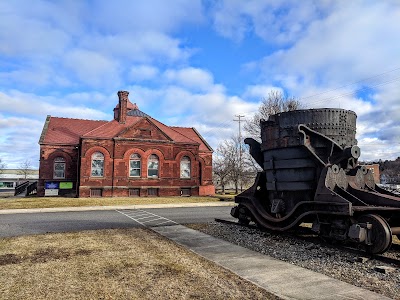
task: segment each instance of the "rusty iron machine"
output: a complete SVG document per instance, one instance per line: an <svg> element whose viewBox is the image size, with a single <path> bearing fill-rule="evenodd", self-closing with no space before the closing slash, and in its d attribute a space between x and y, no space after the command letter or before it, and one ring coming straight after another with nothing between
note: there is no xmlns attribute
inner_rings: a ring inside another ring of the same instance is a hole
<svg viewBox="0 0 400 300"><path fill-rule="evenodd" d="M257 163L262 167L263 171L258 173L254 185L234 198L238 205L232 208L231 215L238 219L239 223L247 224L252 221L264 228L279 231L284 231L295 228L302 222L312 223L312 230L326 238L363 245L368 252L375 254L386 252L392 244L392 234L400 236L400 197L377 186L374 181L372 171L358 164L360 149L355 138L357 115L352 111L341 109L308 109L280 113L270 116L268 120L260 122L262 144L251 138L244 139L250 147L250 153Z"/></svg>

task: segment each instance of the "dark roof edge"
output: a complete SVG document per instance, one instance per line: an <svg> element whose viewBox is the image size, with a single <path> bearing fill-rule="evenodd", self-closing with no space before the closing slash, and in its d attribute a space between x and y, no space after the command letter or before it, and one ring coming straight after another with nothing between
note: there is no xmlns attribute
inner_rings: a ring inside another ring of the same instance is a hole
<svg viewBox="0 0 400 300"><path fill-rule="evenodd" d="M52 115L47 115L46 120L44 124L40 138L38 143L41 144L45 143L44 142L45 137L47 133L50 120L51 116Z"/></svg>
<svg viewBox="0 0 400 300"><path fill-rule="evenodd" d="M212 148L205 140L197 130L193 127L192 128L194 131L199 137L206 146L211 152L214 152Z"/></svg>

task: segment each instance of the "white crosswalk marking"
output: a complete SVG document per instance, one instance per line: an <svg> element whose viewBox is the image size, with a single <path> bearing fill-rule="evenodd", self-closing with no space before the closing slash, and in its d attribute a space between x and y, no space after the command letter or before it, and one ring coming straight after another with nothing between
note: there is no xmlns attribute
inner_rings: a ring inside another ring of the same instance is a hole
<svg viewBox="0 0 400 300"><path fill-rule="evenodd" d="M172 225L178 225L178 223L158 215L142 210L138 209L140 210L115 210L118 212L122 214L143 226L148 227L156 227L161 225L165 226Z"/></svg>

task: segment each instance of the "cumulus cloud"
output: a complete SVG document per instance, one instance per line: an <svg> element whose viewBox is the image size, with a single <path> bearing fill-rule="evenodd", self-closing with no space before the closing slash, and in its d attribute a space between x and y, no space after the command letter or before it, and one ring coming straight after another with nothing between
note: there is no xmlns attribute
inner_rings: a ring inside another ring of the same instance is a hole
<svg viewBox="0 0 400 300"><path fill-rule="evenodd" d="M117 62L110 58L93 51L83 50L76 50L68 53L65 58L65 66L71 70L80 80L90 86L98 87L104 85L114 87L118 85L120 81Z"/></svg>
<svg viewBox="0 0 400 300"><path fill-rule="evenodd" d="M254 99L259 101L267 97L270 92L273 91L278 91L283 93L284 92L282 88L270 85L264 85L258 84L260 85L253 85L247 86L244 93L243 94L243 98L246 99Z"/></svg>
<svg viewBox="0 0 400 300"><path fill-rule="evenodd" d="M195 127L209 143L213 148L217 147L218 143L225 139L229 138L237 133L238 124L232 120L239 114L249 116L257 110L259 103L248 102L240 97L232 95L228 95L223 87L215 83L210 85L207 90L200 91L195 88L191 89L184 84L172 86L168 85L163 88L149 88L137 85L129 87L130 92L130 100L134 99L138 104L140 109L157 119L170 125Z"/></svg>
<svg viewBox="0 0 400 300"><path fill-rule="evenodd" d="M96 33L89 36L86 36L80 41L79 46L85 49L91 49L103 55L115 57L115 59L123 59L135 63L168 62L184 61L191 55L192 51L182 46L180 40L161 32L160 32L146 30L142 32L131 31L126 33L110 34Z"/></svg>
<svg viewBox="0 0 400 300"><path fill-rule="evenodd" d="M299 98L306 107L339 107L355 111L358 116L358 138L361 145L368 145L375 149L370 142L375 137L374 145L391 144L388 151L379 152L389 158L395 158L400 151L400 145L394 138L400 135L400 103L398 97L400 93L398 82L400 71L393 63L397 58L400 48L400 42L396 37L400 31L400 4L393 2L375 2L368 5L361 1L354 1L350 3L339 2L325 3L317 2L313 11L321 13L305 14L301 20L307 25L302 27L301 34L292 34L287 47L278 49L259 61L250 62L247 66L258 68L262 75L261 80L267 85L281 86L289 94ZM375 157L377 152L363 151L363 160ZM257 16L247 13L253 24L257 23ZM285 6L289 1L279 5ZM300 5L310 6L310 3ZM290 10L284 13L290 15ZM252 30L256 32L255 26Z"/></svg>
<svg viewBox="0 0 400 300"><path fill-rule="evenodd" d="M212 14L216 31L223 36L229 38L239 41L243 40L247 34L253 33L268 43L277 44L291 43L298 39L308 27L312 21L322 17L332 8L334 1L322 1L317 4L313 2L306 2L293 0L281 1L258 0L240 1L233 1L223 0L217 2L211 9Z"/></svg>
<svg viewBox="0 0 400 300"><path fill-rule="evenodd" d="M150 65L138 65L131 67L131 68L129 72L129 76L131 80L137 82L154 79L158 74L159 72L158 68L155 67Z"/></svg>
<svg viewBox="0 0 400 300"><path fill-rule="evenodd" d="M15 143L23 154L23 148L35 154L36 150L23 142L36 144L38 136L31 140L22 137L39 133L46 115L93 119L112 119L112 109L117 102L116 90L129 90L131 102L137 102L141 110L168 124L182 126L195 126L213 146L237 132L237 123L232 121L237 114L251 116L257 109L261 100L272 90L281 90L290 96L299 97L306 107L338 107L354 110L358 115L358 140L363 149L362 159L371 159L381 155L385 158L396 158L400 152L400 119L399 84L400 68L393 65L400 52L400 40L396 37L400 31L400 6L398 1L370 2L360 1L344 2L331 0L318 2L289 0L280 2L265 0L233 1L221 0L215 2L178 0L172 1L151 0L139 3L126 0L89 2L81 1L37 1L33 5L18 0L1 2L0 37L0 101L2 117L0 142L4 145ZM256 42L265 45L265 52L254 51L246 65L252 74L238 86L228 86L234 74L223 74L224 58L210 58L207 47L201 48L209 36L219 50L232 50L239 55ZM214 36L211 27L222 37ZM7 158L13 159L10 151Z"/></svg>
<svg viewBox="0 0 400 300"><path fill-rule="evenodd" d="M52 2L37 0L34 5L28 5L26 1L4 2L0 4L1 17L0 25L4 30L0 30L0 60L14 60L0 75L0 84L19 86L30 84L32 88L55 87L63 88L67 86L80 87L87 85L99 88L103 86L113 89L120 84L120 77L130 73L129 66L133 63L146 63L155 62L168 63L186 61L192 54L193 50L184 46L181 40L171 35L175 30L184 24L198 24L204 21L201 1L161 1L153 0L140 3L122 0L116 2L100 1L95 3L63 1L59 2ZM75 76L71 82L67 79L72 71ZM44 67L49 70L43 72Z"/></svg>
<svg viewBox="0 0 400 300"><path fill-rule="evenodd" d="M101 120L111 120L112 116L112 108L117 102L117 96L113 95L112 103L106 103L111 101L108 96L98 93L72 93L62 97L48 96L40 96L33 94L14 90L6 93L0 92L0 106L3 110L0 114L0 152L0 158L6 163L8 168L16 168L24 161L29 160L34 168L38 168L39 152L39 147L38 143L43 126L47 115L62 117ZM102 110L91 108L87 104L94 103L98 108L111 104L107 113Z"/></svg>
<svg viewBox="0 0 400 300"><path fill-rule="evenodd" d="M30 161L33 167L38 168L39 153L38 138L43 127L43 122L38 120L34 120L24 117L9 117L0 113L0 140L1 144L6 146L1 147L0 152L0 157L4 163L6 163L8 168L16 168L26 160Z"/></svg>
<svg viewBox="0 0 400 300"><path fill-rule="evenodd" d="M205 90L210 89L213 85L213 77L211 73L207 71L197 68L190 67L178 70L174 70L172 69L165 71L164 76L166 79L168 81L179 84L188 88L194 89Z"/></svg>
<svg viewBox="0 0 400 300"><path fill-rule="evenodd" d="M60 55L65 47L71 42L71 37L61 29L52 27L50 23L45 21L31 18L24 18L23 16L16 14L11 14L9 11L9 14L2 13L2 18L0 18L0 26L4 29L0 31L0 53L7 56L11 57L19 54L28 57L35 57L39 56L42 59L46 59L46 56ZM5 1L1 4L5 5Z"/></svg>
<svg viewBox="0 0 400 300"><path fill-rule="evenodd" d="M112 34L121 32L125 32L133 30L136 32L150 31L167 33L176 30L181 24L199 23L203 21L202 4L200 0L193 0L189 1L183 0L170 0L172 1L156 0L138 1L134 2L127 0L120 0L116 2L104 1L99 1L93 11L97 18L91 18L91 22L97 28L103 32L107 32Z"/></svg>
<svg viewBox="0 0 400 300"><path fill-rule="evenodd" d="M0 107L2 107L2 112L10 114L19 115L24 117L29 116L32 120L39 119L44 120L47 115L62 117L89 119L96 119L98 120L111 118L111 113L104 113L104 112L81 104L79 105L74 105L63 99L51 96L38 96L34 94L25 93L17 91L11 91L7 93L0 92ZM68 95L65 99L71 99Z"/></svg>

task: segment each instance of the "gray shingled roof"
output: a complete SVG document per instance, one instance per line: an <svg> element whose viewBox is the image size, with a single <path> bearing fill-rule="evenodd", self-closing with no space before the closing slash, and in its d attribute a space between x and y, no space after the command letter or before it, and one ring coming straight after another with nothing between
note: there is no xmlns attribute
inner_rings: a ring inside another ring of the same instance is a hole
<svg viewBox="0 0 400 300"><path fill-rule="evenodd" d="M143 117L149 117L149 115L147 115L147 114L143 112L138 109L134 109L132 110L131 110L127 112L127 116Z"/></svg>

